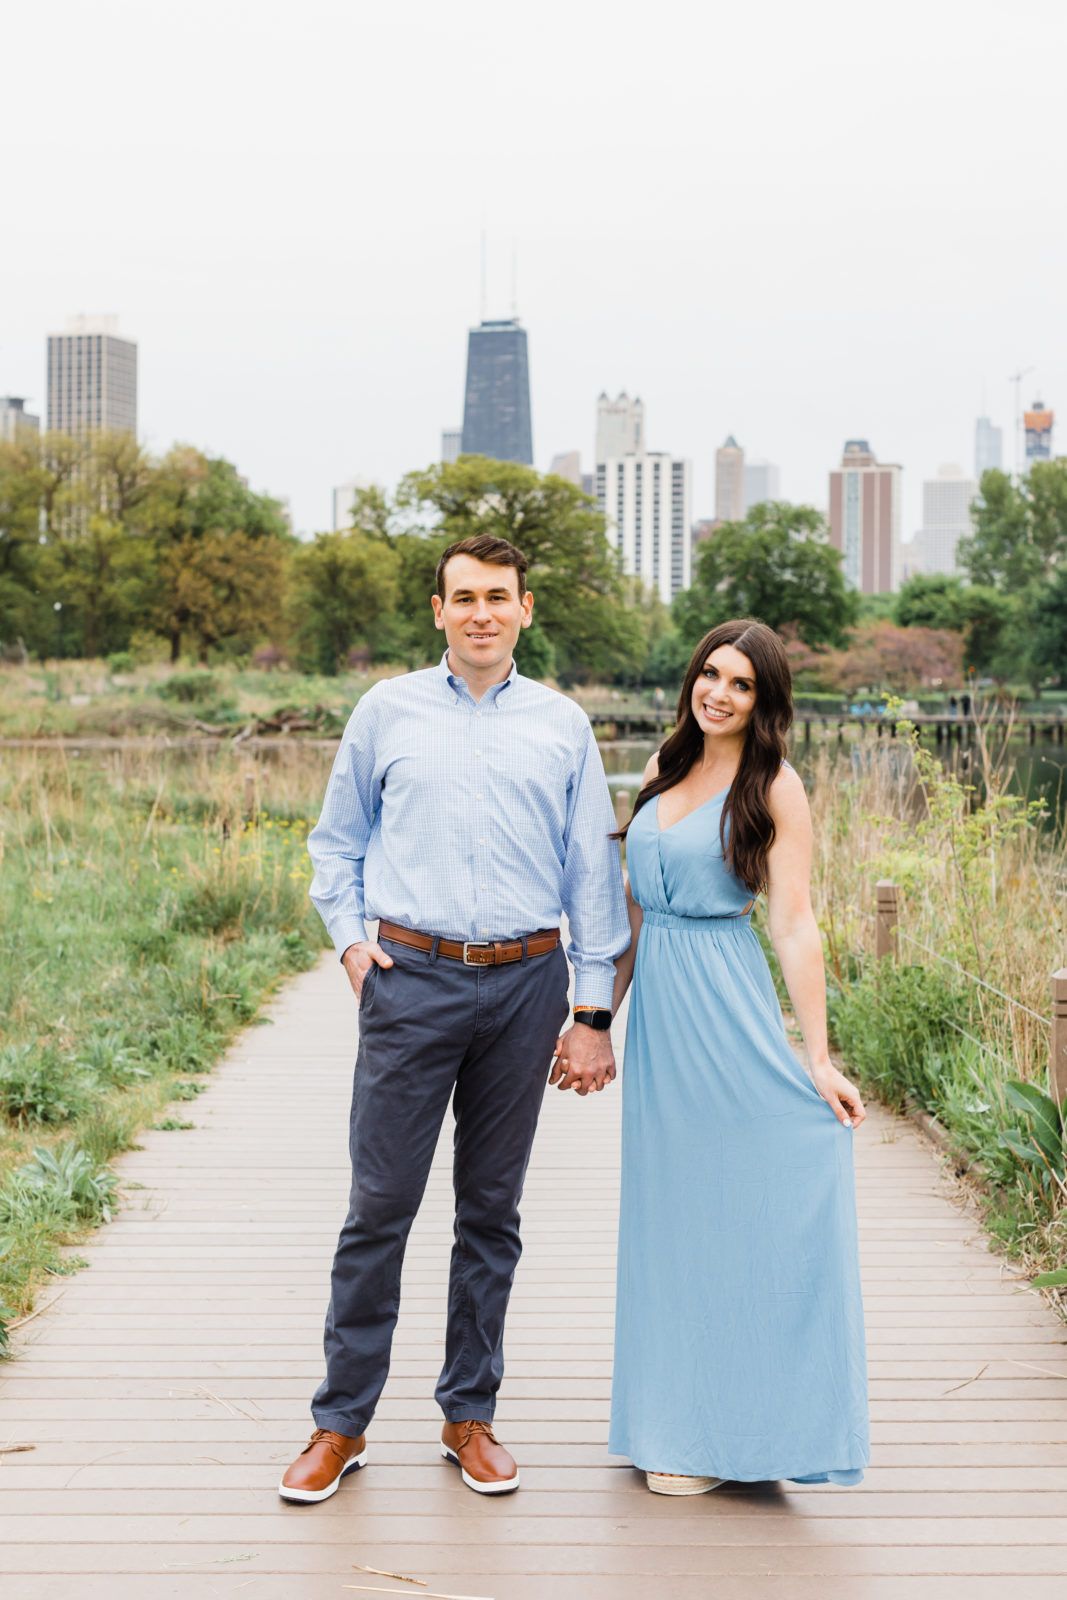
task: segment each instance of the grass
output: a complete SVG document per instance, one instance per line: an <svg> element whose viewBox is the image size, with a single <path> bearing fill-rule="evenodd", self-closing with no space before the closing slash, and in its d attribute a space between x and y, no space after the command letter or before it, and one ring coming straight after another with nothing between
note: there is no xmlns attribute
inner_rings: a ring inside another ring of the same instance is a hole
<svg viewBox="0 0 1067 1600"><path fill-rule="evenodd" d="M61 736L100 737L202 733L199 723L235 735L257 718L268 718L280 711L312 711L319 732L339 736L354 703L378 677L394 674L399 668L372 669L369 673L347 672L330 678L277 669L269 671L227 665L205 669L184 664L175 669L164 663L136 664L121 662L121 670L113 670L103 661L64 661L47 665L0 665L0 737L17 738Z"/></svg>
<svg viewBox="0 0 1067 1600"><path fill-rule="evenodd" d="M972 778L954 774L907 734L894 743L866 738L838 753L826 745L817 752L809 784L816 838L813 898L825 941L832 1034L844 1060L866 1090L891 1107L929 1111L947 1132L951 1147L975 1178L987 1225L1000 1244L1032 1270L1044 1271L1067 1264L1067 1190L1034 1146L1034 1121L1025 1107L1049 1091L1051 973L1067 964L1067 835L1062 825L1050 827L1037 806L1009 791L1011 773L1003 754L980 734ZM875 960L874 884L884 877L899 884L901 898L897 961ZM1058 1167L1062 1173L1067 1137L1061 1122Z"/></svg>
<svg viewBox="0 0 1067 1600"><path fill-rule="evenodd" d="M179 1130L192 1124L200 1083L240 1027L251 1020L280 979L311 964L326 938L306 895L311 872L304 842L327 779L329 752L303 746L255 762L224 749L185 753L122 751L91 760L59 752L5 751L0 769L0 1309L0 1325L29 1311L37 1286L65 1268L64 1248L109 1208L112 1177L105 1164L147 1125ZM248 772L253 773L253 814L244 816ZM174 1100L183 1101L181 1116L160 1114Z"/></svg>

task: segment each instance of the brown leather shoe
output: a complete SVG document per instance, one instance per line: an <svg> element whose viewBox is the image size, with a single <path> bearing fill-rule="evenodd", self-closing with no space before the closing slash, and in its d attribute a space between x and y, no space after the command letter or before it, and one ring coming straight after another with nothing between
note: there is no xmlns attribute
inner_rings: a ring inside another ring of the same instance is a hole
<svg viewBox="0 0 1067 1600"><path fill-rule="evenodd" d="M306 1447L285 1473L279 1485L279 1493L284 1500L299 1503L313 1503L327 1499L335 1493L345 1475L363 1466L367 1458L365 1434L354 1439L329 1430L316 1429Z"/></svg>
<svg viewBox="0 0 1067 1600"><path fill-rule="evenodd" d="M459 1466L465 1484L479 1494L505 1494L518 1489L520 1480L517 1465L509 1452L496 1441L491 1424L480 1419L455 1423L446 1422L442 1431L441 1453L444 1458Z"/></svg>

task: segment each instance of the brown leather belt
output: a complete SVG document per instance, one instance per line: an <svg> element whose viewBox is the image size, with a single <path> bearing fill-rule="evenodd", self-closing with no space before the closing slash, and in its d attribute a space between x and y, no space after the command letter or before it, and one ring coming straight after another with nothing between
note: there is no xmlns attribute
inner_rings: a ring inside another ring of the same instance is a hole
<svg viewBox="0 0 1067 1600"><path fill-rule="evenodd" d="M471 966L495 966L521 961L523 954L523 938L500 941L474 941L462 942L437 938L437 955ZM432 951L435 941L433 936L381 920L379 924L379 937L418 950L427 952ZM556 949L560 941L560 929L554 928L535 932L525 937L526 953L530 958L547 954Z"/></svg>

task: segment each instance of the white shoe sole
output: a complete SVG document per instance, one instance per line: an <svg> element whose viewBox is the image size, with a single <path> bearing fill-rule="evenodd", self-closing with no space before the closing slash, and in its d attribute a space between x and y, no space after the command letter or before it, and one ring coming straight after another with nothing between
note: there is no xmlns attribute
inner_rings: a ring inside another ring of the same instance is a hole
<svg viewBox="0 0 1067 1600"><path fill-rule="evenodd" d="M444 1459L460 1467L463 1482L476 1493L487 1495L511 1493L520 1486L520 1477L518 1471L512 1479L486 1483L473 1478L463 1467L455 1453L442 1443L441 1454Z"/></svg>
<svg viewBox="0 0 1067 1600"><path fill-rule="evenodd" d="M686 1477L650 1472L646 1472L647 1486L651 1492L676 1496L687 1496L708 1493L719 1487L726 1481L718 1478L698 1476Z"/></svg>
<svg viewBox="0 0 1067 1600"><path fill-rule="evenodd" d="M363 1467L367 1460L368 1453L366 1449L362 1452L351 1458L343 1467L335 1480L322 1490L303 1490L286 1486L283 1482L279 1484L278 1492L282 1499L295 1503L317 1503L327 1499L337 1492L343 1478L351 1472Z"/></svg>

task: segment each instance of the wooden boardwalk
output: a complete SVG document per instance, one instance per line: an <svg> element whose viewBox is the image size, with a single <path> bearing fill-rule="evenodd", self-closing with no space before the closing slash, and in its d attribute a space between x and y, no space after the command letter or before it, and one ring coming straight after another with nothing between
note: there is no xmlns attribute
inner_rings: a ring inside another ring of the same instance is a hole
<svg viewBox="0 0 1067 1600"><path fill-rule="evenodd" d="M337 963L328 956L272 1006L273 1026L248 1029L191 1113L196 1131L151 1133L120 1165L128 1188L122 1214L84 1250L91 1262L23 1332L20 1359L0 1370L0 1443L33 1442L34 1451L0 1456L0 1590L7 1600L155 1600L159 1597L318 1600L384 1591L527 1600L1063 1600L1067 1556L1067 1329L991 1255L915 1132L875 1114L857 1141L874 1427L874 1463L860 1489L737 1486L688 1502L649 1496L638 1473L607 1455L619 1093L583 1101L550 1090L524 1206L526 1249L513 1300L498 1430L520 1459L524 1489L496 1503L476 1498L438 1456L433 1387L440 1359L451 1213L447 1148L443 1145L410 1247L392 1376L370 1436L371 1464L322 1507L285 1507L274 1493L279 1473L307 1436L309 1396L321 1372L320 1338L329 1263L347 1192L346 1121L356 1011ZM426 1588L358 1570L368 1566L424 1580Z"/></svg>

